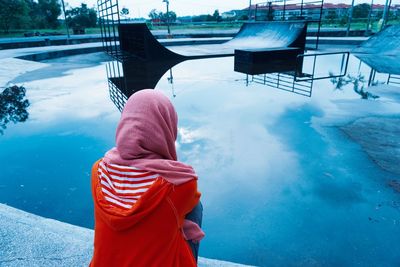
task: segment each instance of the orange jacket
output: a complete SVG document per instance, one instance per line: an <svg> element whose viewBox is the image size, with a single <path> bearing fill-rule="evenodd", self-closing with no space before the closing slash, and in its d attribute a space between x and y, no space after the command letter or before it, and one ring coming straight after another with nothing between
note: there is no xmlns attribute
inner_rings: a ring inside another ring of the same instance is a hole
<svg viewBox="0 0 400 267"><path fill-rule="evenodd" d="M183 236L182 227L185 215L191 211L199 202L200 194L197 190L197 180L192 180L178 186L172 184L162 179L157 180L129 211L124 212L107 204L101 191L98 174L98 161L92 168L92 188L95 210L95 223L94 254L90 266L95 267L110 267L114 266L121 267L127 266L142 267L177 267L182 266L186 267L197 266L191 250Z"/></svg>

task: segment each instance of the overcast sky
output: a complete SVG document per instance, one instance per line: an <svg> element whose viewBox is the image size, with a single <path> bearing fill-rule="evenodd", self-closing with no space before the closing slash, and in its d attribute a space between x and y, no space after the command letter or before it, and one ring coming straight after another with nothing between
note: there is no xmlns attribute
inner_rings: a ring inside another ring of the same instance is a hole
<svg viewBox="0 0 400 267"><path fill-rule="evenodd" d="M216 8L221 12L220 13L234 9L241 9L247 7L249 4L249 0L169 0L170 4L170 10L176 12L178 16L205 14L212 14ZM130 11L130 17L143 17L147 18L150 10L155 9L165 12L166 7L162 0L119 0L119 5L120 9L124 7L128 8ZM73 7L78 6L83 2L88 4L89 7L96 7L97 0L63 0ZM351 0L325 0L326 3L344 3L351 4ZM370 0L355 0L355 4L366 2L370 3ZM374 0L374 3L384 4L386 0ZM266 2L266 0L256 1L252 0L252 4L257 3ZM391 2L395 3L400 0L394 0Z"/></svg>

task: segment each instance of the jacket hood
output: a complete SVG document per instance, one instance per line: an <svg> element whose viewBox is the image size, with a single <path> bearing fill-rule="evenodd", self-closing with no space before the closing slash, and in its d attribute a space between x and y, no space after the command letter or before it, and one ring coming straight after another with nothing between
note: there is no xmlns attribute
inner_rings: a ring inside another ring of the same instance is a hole
<svg viewBox="0 0 400 267"><path fill-rule="evenodd" d="M92 191L96 213L113 229L117 231L125 230L133 226L142 220L146 218L147 215L152 213L166 197L172 189L173 185L161 177L158 178L151 186L137 201L132 207L128 209L112 205L107 201L104 193L103 193L98 170L100 160L93 166L92 173Z"/></svg>

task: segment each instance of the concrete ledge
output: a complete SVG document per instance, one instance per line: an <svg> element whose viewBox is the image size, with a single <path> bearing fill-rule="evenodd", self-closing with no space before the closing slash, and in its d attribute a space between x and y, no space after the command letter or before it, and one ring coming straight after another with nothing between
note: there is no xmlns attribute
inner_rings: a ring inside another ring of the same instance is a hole
<svg viewBox="0 0 400 267"><path fill-rule="evenodd" d="M101 46L98 46L94 47L81 48L73 49L69 49L54 51L44 52L32 54L21 56L15 57L17 58L27 60L36 61L40 61L57 58L76 55L83 54L99 52L103 52L103 47Z"/></svg>
<svg viewBox="0 0 400 267"><path fill-rule="evenodd" d="M13 57L26 60L39 61L62 57L103 51L102 45L101 41L96 43L86 43L74 45L54 46L39 47L2 50L0 52L0 58L9 57ZM220 44L232 39L229 37L225 37L223 38L192 38L170 39L163 39L157 40L163 45L168 47L173 46L199 45L216 44ZM361 43L369 38L365 37L321 37L319 40L319 44L324 45L333 45L337 46L344 45L352 46L361 44ZM307 37L306 44L313 45L316 43L316 37Z"/></svg>
<svg viewBox="0 0 400 267"><path fill-rule="evenodd" d="M53 46L62 45L70 45L86 43L101 42L101 35L95 34L97 35L77 36L72 36L68 41L66 36L53 36L37 37L15 38L6 38L0 39L0 50L11 49L25 48L36 47Z"/></svg>
<svg viewBox="0 0 400 267"><path fill-rule="evenodd" d="M79 227L34 215L8 206L0 203L0 266L4 267L35 266L45 267L50 266L68 267L75 266L88 266L92 255L93 247L93 230ZM234 263L203 258L199 258L199 267L243 267L246 266Z"/></svg>
<svg viewBox="0 0 400 267"><path fill-rule="evenodd" d="M21 37L11 38L0 38L0 50L9 49L36 47L60 45L77 44L98 42L102 42L100 34L87 34L83 35L72 35L68 41L66 35L54 36ZM238 32L239 28L223 29L216 30L206 29L208 30L200 29L192 29L186 30L182 29L173 31L173 40L184 39L231 38ZM326 28L321 30L320 37L337 37L346 38L346 29L342 28ZM156 39L168 39L168 35L165 30L151 30ZM353 30L348 34L351 36L365 36L365 30ZM318 30L313 28L308 31L307 36L312 37L316 36Z"/></svg>
<svg viewBox="0 0 400 267"><path fill-rule="evenodd" d="M366 37L320 37L319 40L319 44L341 45L358 45L370 38ZM306 43L309 44L315 44L318 38L314 37L307 37Z"/></svg>

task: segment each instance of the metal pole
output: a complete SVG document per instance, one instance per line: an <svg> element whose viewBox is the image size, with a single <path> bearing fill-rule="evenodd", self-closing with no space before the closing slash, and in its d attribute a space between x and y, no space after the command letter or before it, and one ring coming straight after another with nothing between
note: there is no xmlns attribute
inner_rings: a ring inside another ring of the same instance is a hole
<svg viewBox="0 0 400 267"><path fill-rule="evenodd" d="M285 18L286 4L286 0L284 0L284 4L283 8L282 19L284 22Z"/></svg>
<svg viewBox="0 0 400 267"><path fill-rule="evenodd" d="M169 35L171 34L169 20L169 0L164 0L162 1L166 3L167 15L167 27L168 35Z"/></svg>
<svg viewBox="0 0 400 267"><path fill-rule="evenodd" d="M348 23L347 27L346 36L349 36L351 21L352 21L352 17L354 4L354 0L352 0L352 4L350 9L348 19Z"/></svg>
<svg viewBox="0 0 400 267"><path fill-rule="evenodd" d="M249 0L249 4L248 17L249 22L251 19L251 8L252 2L253 1Z"/></svg>
<svg viewBox="0 0 400 267"><path fill-rule="evenodd" d="M322 0L321 3L319 16L318 27L318 31L317 36L316 45L315 49L318 50L319 46L319 39L321 30L321 26L322 16L323 10L324 0Z"/></svg>
<svg viewBox="0 0 400 267"><path fill-rule="evenodd" d="M366 37L369 33L369 28L371 21L371 17L373 5L373 0L371 0L370 11L369 9L368 18L366 29L365 35ZM372 28L371 26L371 30L372 32Z"/></svg>
<svg viewBox="0 0 400 267"><path fill-rule="evenodd" d="M385 26L387 24L388 16L390 11L389 8L390 10L391 0L389 4L389 0L386 0L385 6L382 18L383 20L382 25L380 30L382 30Z"/></svg>
<svg viewBox="0 0 400 267"><path fill-rule="evenodd" d="M255 8L254 21L257 21L257 13L258 9L257 11L258 7L258 3L257 5L256 3Z"/></svg>
<svg viewBox="0 0 400 267"><path fill-rule="evenodd" d="M304 5L303 0L301 0L301 6L300 13L300 17L302 17L303 13L303 3Z"/></svg>
<svg viewBox="0 0 400 267"><path fill-rule="evenodd" d="M69 32L68 24L66 18L65 7L64 0L61 0L63 10L64 16L64 21L67 33L67 44L69 44L70 35Z"/></svg>

